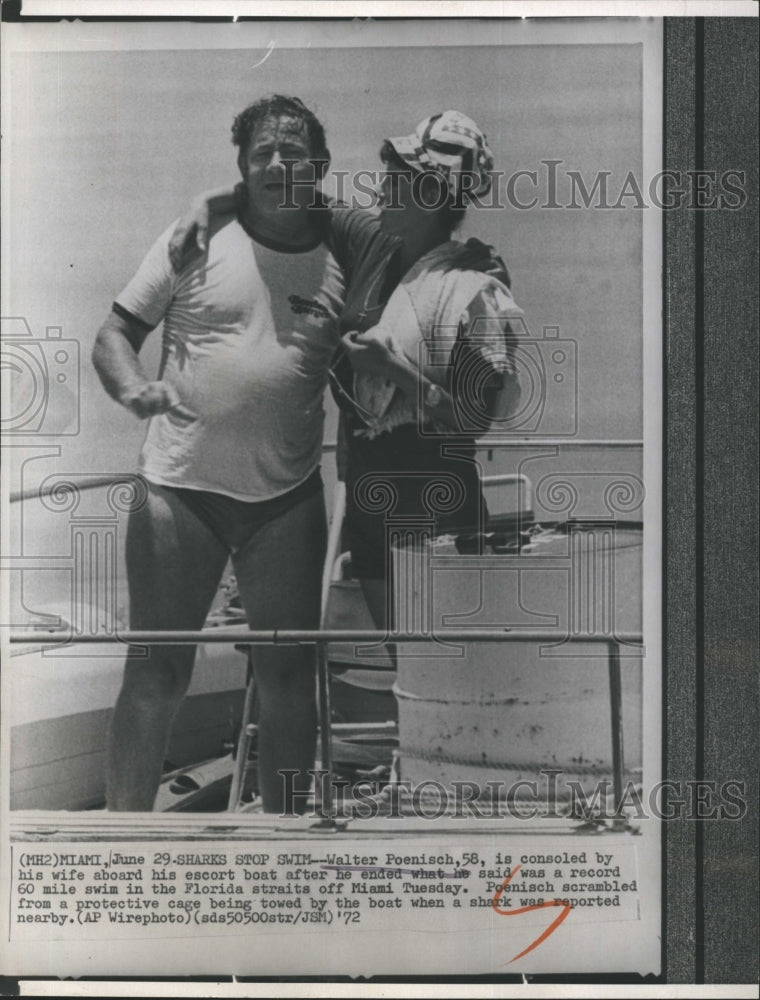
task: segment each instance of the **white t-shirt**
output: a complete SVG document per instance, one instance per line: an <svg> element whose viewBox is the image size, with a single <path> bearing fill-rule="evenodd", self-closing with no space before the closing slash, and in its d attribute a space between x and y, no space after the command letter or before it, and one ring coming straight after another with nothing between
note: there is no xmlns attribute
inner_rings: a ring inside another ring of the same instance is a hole
<svg viewBox="0 0 760 1000"><path fill-rule="evenodd" d="M157 484L209 490L250 502L274 497L298 485L318 466L321 456L324 417L323 402L327 368L339 340L338 318L344 298L344 279L336 260L324 245L293 253L265 245L251 237L235 218L220 217L211 229L207 256L197 255L176 274L168 258L168 244L174 224L154 244L135 275L115 301L115 306L151 327L163 320L162 378L177 388L182 403L199 416L189 424L167 413L151 418L141 455L140 472Z"/></svg>

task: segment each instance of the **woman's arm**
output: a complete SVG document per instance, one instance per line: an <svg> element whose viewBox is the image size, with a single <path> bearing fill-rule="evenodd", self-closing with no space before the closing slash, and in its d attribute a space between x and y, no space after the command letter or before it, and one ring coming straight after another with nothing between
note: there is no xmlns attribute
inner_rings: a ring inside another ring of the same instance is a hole
<svg viewBox="0 0 760 1000"><path fill-rule="evenodd" d="M521 389L518 373L518 359L519 339L514 330L515 324L522 325L522 311L515 303L508 288L502 284L491 283L476 295L460 318L457 342L451 354L451 389L461 429L480 436L488 432L494 422L503 423L516 413L521 396Z"/></svg>
<svg viewBox="0 0 760 1000"><path fill-rule="evenodd" d="M234 187L225 187L204 192L195 199L186 213L179 220L169 243L169 255L173 269L178 271L187 255L197 250L205 253L207 249L208 228L211 216L235 212L245 204L246 188L240 183Z"/></svg>
<svg viewBox="0 0 760 1000"><path fill-rule="evenodd" d="M388 338L369 330L364 333L352 332L343 337L343 343L355 372L377 376L393 382L404 394L418 405L425 422L434 419L442 422L456 430L460 429L459 422L452 395L445 389L426 378L422 372L407 359L395 352Z"/></svg>
<svg viewBox="0 0 760 1000"><path fill-rule="evenodd" d="M459 341L452 352L451 385L455 408L459 415L458 424L461 430L481 435L487 433L494 421L505 422L517 409L521 394L520 384L515 370L512 352L507 347L507 357L497 363L476 345L465 339Z"/></svg>

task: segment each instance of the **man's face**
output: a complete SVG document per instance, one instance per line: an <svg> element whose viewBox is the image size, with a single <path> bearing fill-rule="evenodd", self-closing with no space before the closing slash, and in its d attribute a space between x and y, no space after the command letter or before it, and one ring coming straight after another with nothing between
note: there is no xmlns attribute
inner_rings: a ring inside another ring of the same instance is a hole
<svg viewBox="0 0 760 1000"><path fill-rule="evenodd" d="M303 207L313 204L314 197L315 169L305 124L301 121L288 117L266 119L257 126L250 139L247 150L238 155L238 164L243 178L247 185L249 200L262 214L269 214L288 205ZM293 185L294 180L301 183Z"/></svg>

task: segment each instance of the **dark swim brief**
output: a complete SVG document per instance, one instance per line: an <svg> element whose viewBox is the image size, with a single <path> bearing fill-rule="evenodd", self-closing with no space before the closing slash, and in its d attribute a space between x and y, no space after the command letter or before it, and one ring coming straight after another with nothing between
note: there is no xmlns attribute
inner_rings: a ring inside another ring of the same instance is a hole
<svg viewBox="0 0 760 1000"><path fill-rule="evenodd" d="M247 544L259 528L290 511L299 504L322 491L323 483L319 466L301 483L292 489L275 497L260 501L242 501L217 492L161 485L163 489L169 490L178 497L230 552L236 552Z"/></svg>

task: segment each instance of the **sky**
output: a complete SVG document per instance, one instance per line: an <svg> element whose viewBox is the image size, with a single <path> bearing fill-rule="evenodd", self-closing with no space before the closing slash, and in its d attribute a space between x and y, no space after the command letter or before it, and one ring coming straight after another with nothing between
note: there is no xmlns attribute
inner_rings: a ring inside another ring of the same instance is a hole
<svg viewBox="0 0 760 1000"><path fill-rule="evenodd" d="M613 202L630 170L642 180L643 61L641 44L626 32L623 18L595 45L591 33L552 22L526 27L516 20L420 26L418 22L291 25L268 23L233 26L246 31L219 33L202 24L139 36L122 24L50 26L43 25L6 57L3 118L6 143L3 238L3 317L14 317L11 336L30 334L49 375L49 395L40 431L5 456L11 488L30 487L51 473L116 473L133 471L146 427L110 400L102 389L88 359L97 329L153 241L201 190L235 182L236 170L230 128L234 115L260 96L277 91L300 96L325 123L334 171L347 172L346 193L357 170L376 170L382 138L409 133L428 114L455 107L474 118L486 132L504 180L520 171L536 171L541 201L547 201L549 161L557 162L557 202L570 201L569 171L577 171L589 189L599 171L607 171ZM470 211L461 236L476 235L495 246L508 263L515 298L525 311L531 356L547 362L557 346L543 343L546 328L565 343L563 391L577 384L576 437L641 439L642 433L642 213L629 199L621 210L488 207ZM561 412L567 401L550 379L544 433L565 433ZM582 463L638 469L641 456L634 450L623 456L602 451ZM26 511L33 537L47 537L51 516ZM154 333L143 351L147 371L156 370L161 337ZM328 399L326 440L335 440L336 411ZM525 176L514 191L526 203L534 192ZM506 468L504 455L496 457L494 469ZM335 174L325 184L335 191Z"/></svg>

